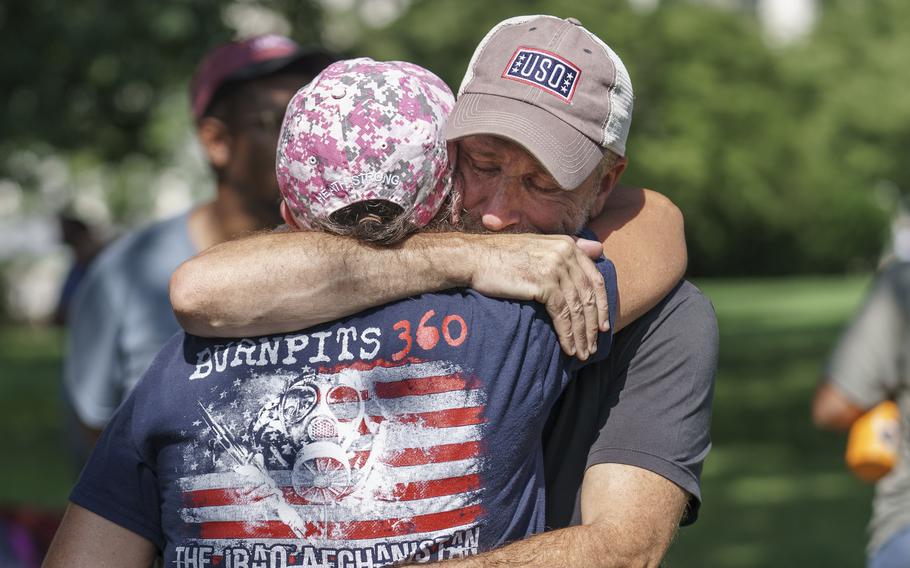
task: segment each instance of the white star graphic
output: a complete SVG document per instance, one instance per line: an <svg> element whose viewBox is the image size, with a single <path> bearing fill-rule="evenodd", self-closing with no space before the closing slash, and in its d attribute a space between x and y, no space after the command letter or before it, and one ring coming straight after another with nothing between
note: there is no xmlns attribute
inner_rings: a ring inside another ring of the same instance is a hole
<svg viewBox="0 0 910 568"><path fill-rule="evenodd" d="M241 440L244 442L248 442L250 438L250 436L246 433L245 433L241 436Z"/></svg>
<svg viewBox="0 0 910 568"><path fill-rule="evenodd" d="M199 420L197 420L193 422L192 425L197 427L201 425L203 423Z"/></svg>
<svg viewBox="0 0 910 568"><path fill-rule="evenodd" d="M565 93L569 92L568 91L568 87L564 85L560 90Z"/></svg>
<svg viewBox="0 0 910 568"><path fill-rule="evenodd" d="M238 378L233 381L233 386L238 387L242 384L242 381Z"/></svg>
<svg viewBox="0 0 910 568"><path fill-rule="evenodd" d="M219 396L220 399L224 399L226 397L227 393L226 391L222 391Z"/></svg>
<svg viewBox="0 0 910 568"><path fill-rule="evenodd" d="M566 75L566 79L568 80L572 80L575 77L574 74L570 73Z"/></svg>

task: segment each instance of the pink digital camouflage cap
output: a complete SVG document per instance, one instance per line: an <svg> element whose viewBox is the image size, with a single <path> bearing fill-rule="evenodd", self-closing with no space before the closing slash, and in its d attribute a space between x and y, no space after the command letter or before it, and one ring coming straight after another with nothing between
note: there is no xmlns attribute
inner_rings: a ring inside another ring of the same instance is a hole
<svg viewBox="0 0 910 568"><path fill-rule="evenodd" d="M426 69L406 62L379 62L365 58L337 62L329 66L292 98L286 113L278 146L277 175L280 189L289 209L303 228L312 228L314 220L326 218L337 210L361 201L378 199L387 200L411 212L410 219L418 228L426 225L437 213L450 188L451 174L442 128L454 104L454 95L442 80Z"/></svg>

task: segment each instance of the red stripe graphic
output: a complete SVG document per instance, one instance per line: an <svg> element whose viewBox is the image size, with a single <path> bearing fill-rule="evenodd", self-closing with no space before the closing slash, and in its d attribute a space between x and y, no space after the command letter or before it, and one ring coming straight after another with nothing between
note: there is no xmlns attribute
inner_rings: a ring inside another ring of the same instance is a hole
<svg viewBox="0 0 910 568"><path fill-rule="evenodd" d="M391 491L377 493L376 497L388 501L411 501L452 495L480 489L480 477L476 473L464 476L417 482L395 484ZM209 489L184 492L185 503L188 508L198 508L249 504L251 501L236 489ZM302 497L291 487L281 487L286 502L292 505L313 505L318 503L311 502Z"/></svg>
<svg viewBox="0 0 910 568"><path fill-rule="evenodd" d="M447 496L480 489L480 476L475 474L465 476L411 483L401 483L395 485L391 494L384 498L402 501L410 501L436 497Z"/></svg>
<svg viewBox="0 0 910 568"><path fill-rule="evenodd" d="M468 381L459 374L409 379L387 383L376 383L374 386L377 397L381 399L397 398L406 396L425 395L464 390L471 388Z"/></svg>
<svg viewBox="0 0 910 568"><path fill-rule="evenodd" d="M484 406L457 408L444 410L416 413L400 414L390 418L382 416L369 416L374 423L381 423L386 420L391 420L398 423L407 424L420 423L426 427L439 428L444 428L475 425L482 424L486 422L482 415Z"/></svg>
<svg viewBox="0 0 910 568"><path fill-rule="evenodd" d="M464 443L440 445L427 448L408 448L400 450L390 457L383 459L384 463L398 467L402 467L463 460L480 456L480 442L464 442Z"/></svg>
<svg viewBox="0 0 910 568"><path fill-rule="evenodd" d="M445 512L416 516L409 519L395 519L341 523L330 523L327 531L318 523L306 522L305 538L324 537L332 539L338 534L338 539L351 540L386 538L444 530L472 523L478 519L481 513L481 507L476 505ZM200 539L249 539L253 538L298 539L288 526L279 521L251 522L226 521L201 523Z"/></svg>
<svg viewBox="0 0 910 568"><path fill-rule="evenodd" d="M443 428L483 424L485 420L482 415L484 407L479 407L457 408L448 410L418 413L397 415L397 421L404 423L421 423L426 427Z"/></svg>

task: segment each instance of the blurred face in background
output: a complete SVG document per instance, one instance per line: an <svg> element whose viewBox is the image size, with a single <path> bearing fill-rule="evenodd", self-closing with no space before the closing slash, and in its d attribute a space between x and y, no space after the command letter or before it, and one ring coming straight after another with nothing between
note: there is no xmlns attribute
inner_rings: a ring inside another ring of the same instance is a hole
<svg viewBox="0 0 910 568"><path fill-rule="evenodd" d="M213 105L212 117L221 124L211 128L224 130L208 138L201 123L200 135L220 184L228 186L235 191L247 213L257 219L262 227L271 227L282 223L279 208L280 198L275 171L276 151L281 124L287 105L295 93L311 79L301 73L283 73L264 78L256 79L232 88ZM213 153L210 143L215 145Z"/></svg>

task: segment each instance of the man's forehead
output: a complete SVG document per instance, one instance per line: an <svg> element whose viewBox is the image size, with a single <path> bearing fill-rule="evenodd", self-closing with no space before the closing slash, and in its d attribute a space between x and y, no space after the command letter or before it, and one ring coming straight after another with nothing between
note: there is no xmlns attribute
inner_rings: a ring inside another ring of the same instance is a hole
<svg viewBox="0 0 910 568"><path fill-rule="evenodd" d="M529 163L534 165L538 174L547 178L552 178L551 174L545 168L527 149L511 140L491 135L475 135L463 138L459 142L462 149L475 157L485 157L497 159L525 160Z"/></svg>

